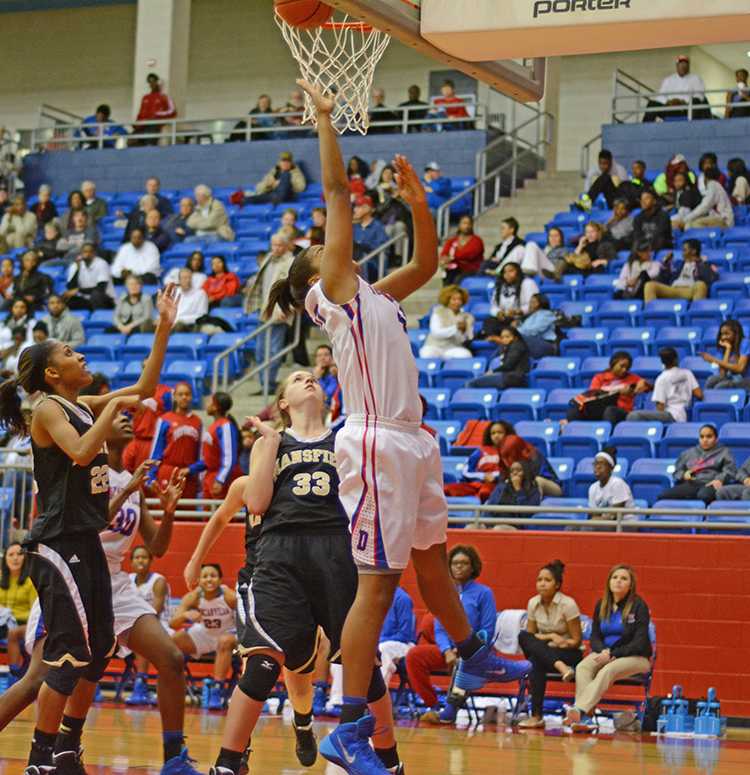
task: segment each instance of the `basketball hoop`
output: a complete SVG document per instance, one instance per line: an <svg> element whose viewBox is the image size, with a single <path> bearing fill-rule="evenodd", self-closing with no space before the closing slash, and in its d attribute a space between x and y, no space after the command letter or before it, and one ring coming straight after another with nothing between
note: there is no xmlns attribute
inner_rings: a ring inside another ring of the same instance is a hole
<svg viewBox="0 0 750 775"><path fill-rule="evenodd" d="M352 19L346 14L319 27L308 29L291 26L275 12L275 19L300 69L301 76L323 92L335 95L336 105L331 116L333 124L339 134L348 130L366 134L369 124L369 101L375 69L390 41L390 36L366 24ZM305 107L303 123L316 123L315 112L311 99L305 93Z"/></svg>

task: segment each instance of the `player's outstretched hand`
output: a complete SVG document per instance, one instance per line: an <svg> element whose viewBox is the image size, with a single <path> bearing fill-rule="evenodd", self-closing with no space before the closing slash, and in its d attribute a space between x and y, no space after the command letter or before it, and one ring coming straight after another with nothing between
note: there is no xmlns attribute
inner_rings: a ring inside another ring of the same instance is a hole
<svg viewBox="0 0 750 775"><path fill-rule="evenodd" d="M246 426L252 427L260 436L273 439L280 438L279 432L271 425L260 420L258 416L246 417Z"/></svg>
<svg viewBox="0 0 750 775"><path fill-rule="evenodd" d="M159 315L160 321L171 327L174 323L176 318L179 298L179 293L177 285L173 283L168 283L163 290L158 293L156 305Z"/></svg>
<svg viewBox="0 0 750 775"><path fill-rule="evenodd" d="M307 93L311 99L318 115L330 115L335 106L335 100L329 95L324 95L317 86L313 85L304 79L297 79L296 84Z"/></svg>
<svg viewBox="0 0 750 775"><path fill-rule="evenodd" d="M197 585L199 580L201 568L200 563L192 559L191 559L186 566L183 572L183 576L188 590L194 589Z"/></svg>
<svg viewBox="0 0 750 775"><path fill-rule="evenodd" d="M136 469L128 485L129 492L134 492L140 489L144 484L147 475L151 469L158 465L158 461L147 459L142 462Z"/></svg>
<svg viewBox="0 0 750 775"><path fill-rule="evenodd" d="M166 514L173 515L184 490L186 480L184 476L181 476L177 469L173 469L170 478L163 487L159 484L155 489L163 510Z"/></svg>
<svg viewBox="0 0 750 775"><path fill-rule="evenodd" d="M416 172L411 164L405 156L399 154L395 156L393 164L395 168L396 172L395 178L398 185L398 196L411 206L426 201L426 194L423 186Z"/></svg>

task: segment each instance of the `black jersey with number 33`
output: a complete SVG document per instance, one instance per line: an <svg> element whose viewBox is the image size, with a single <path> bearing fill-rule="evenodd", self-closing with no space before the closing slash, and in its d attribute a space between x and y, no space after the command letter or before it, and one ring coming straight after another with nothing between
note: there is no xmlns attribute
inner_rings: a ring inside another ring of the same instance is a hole
<svg viewBox="0 0 750 775"><path fill-rule="evenodd" d="M108 525L109 480L106 449L102 449L87 466L78 466L59 446L41 447L32 441L34 476L37 488L38 515L34 522L27 541L45 542L63 535L67 536L88 532L98 533ZM91 411L84 404L70 402L58 396L50 396L47 400L55 401L66 415L67 419L78 434L82 435L90 429L94 421Z"/></svg>
<svg viewBox="0 0 750 775"><path fill-rule="evenodd" d="M299 533L331 534L348 532L348 519L338 498L339 483L334 450L335 435L332 431L315 440L298 440L289 429L283 433L276 460L274 491L271 503L261 520L261 535L279 531Z"/></svg>

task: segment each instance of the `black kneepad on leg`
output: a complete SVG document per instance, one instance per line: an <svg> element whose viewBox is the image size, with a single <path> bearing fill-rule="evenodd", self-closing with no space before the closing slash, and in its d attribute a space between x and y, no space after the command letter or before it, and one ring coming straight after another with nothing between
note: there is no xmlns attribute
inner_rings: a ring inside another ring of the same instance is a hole
<svg viewBox="0 0 750 775"><path fill-rule="evenodd" d="M264 703L273 689L279 677L281 670L281 665L274 659L266 655L251 655L247 660L245 669L238 683L240 690L252 699Z"/></svg>
<svg viewBox="0 0 750 775"><path fill-rule="evenodd" d="M370 684L368 688L367 699L368 703L373 703L379 701L385 694L387 690L381 671L379 667L375 667L374 666Z"/></svg>
<svg viewBox="0 0 750 775"><path fill-rule="evenodd" d="M109 662L109 657L108 657L91 662L87 667L83 668L82 677L92 683L97 683L103 677Z"/></svg>
<svg viewBox="0 0 750 775"><path fill-rule="evenodd" d="M60 666L51 668L47 674L44 682L53 690L65 696L71 696L79 680L83 675L83 668L73 666L67 662Z"/></svg>

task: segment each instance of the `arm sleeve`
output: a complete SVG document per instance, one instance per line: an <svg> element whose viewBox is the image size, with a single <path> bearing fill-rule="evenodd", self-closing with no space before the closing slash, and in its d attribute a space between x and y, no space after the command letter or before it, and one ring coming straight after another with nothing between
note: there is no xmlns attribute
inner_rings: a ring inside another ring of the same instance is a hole
<svg viewBox="0 0 750 775"><path fill-rule="evenodd" d="M681 482L684 477L688 467L685 452L682 452L679 456L676 462L676 465L674 473L674 480L677 482Z"/></svg>
<svg viewBox="0 0 750 775"><path fill-rule="evenodd" d="M522 322L517 329L523 336L538 336L544 333L549 326L542 316L533 314Z"/></svg>
<svg viewBox="0 0 750 775"><path fill-rule="evenodd" d="M170 425L168 421L160 418L157 423L151 448L149 458L156 461L161 462L165 453ZM150 471L147 481L151 484L155 480L158 466Z"/></svg>
<svg viewBox="0 0 750 775"><path fill-rule="evenodd" d="M709 213L716 203L717 198L715 191L710 186L701 202L685 217L685 221L692 221Z"/></svg>
<svg viewBox="0 0 750 775"><path fill-rule="evenodd" d="M112 277L116 278L120 278L122 274L123 268L123 264L124 260L122 257L121 248L117 253L113 262L111 269L111 273Z"/></svg>
<svg viewBox="0 0 750 775"><path fill-rule="evenodd" d="M456 335L458 330L455 324L445 326L441 318L440 310L437 308L431 313L429 325L430 329L430 334L439 339L449 339Z"/></svg>
<svg viewBox="0 0 750 775"><path fill-rule="evenodd" d="M735 481L737 477L737 469L735 461L730 451L728 449L722 457L722 469L720 474L717 478L725 484Z"/></svg>
<svg viewBox="0 0 750 775"><path fill-rule="evenodd" d="M645 656L651 653L649 634L650 613L646 604L638 600L634 607L635 623L632 638L627 642L616 646L611 649L611 655L617 658L631 656Z"/></svg>
<svg viewBox="0 0 750 775"><path fill-rule="evenodd" d="M601 631L599 614L601 602L600 600L595 606L593 619L592 622L590 642L591 650L596 653L603 651L605 648Z"/></svg>
<svg viewBox="0 0 750 775"><path fill-rule="evenodd" d="M655 403L666 403L667 395L664 387L665 381L660 374L655 381L652 397L652 401Z"/></svg>
<svg viewBox="0 0 750 775"><path fill-rule="evenodd" d="M505 357L502 364L498 370L502 372L509 372L516 371L522 360L524 355L524 347L519 343L514 341L506 350Z"/></svg>
<svg viewBox="0 0 750 775"><path fill-rule="evenodd" d="M490 643L493 639L496 626L497 610L495 599L492 590L488 587L484 587L479 598L479 615L480 619L479 623L478 630L484 630Z"/></svg>
<svg viewBox="0 0 750 775"><path fill-rule="evenodd" d="M527 278L522 283L520 293L520 301L521 309L524 314L528 314L530 301L534 295L539 293L539 289L535 282Z"/></svg>
<svg viewBox="0 0 750 775"><path fill-rule="evenodd" d="M442 654L454 645L440 621L436 617L434 626L435 636L435 642Z"/></svg>
<svg viewBox="0 0 750 775"><path fill-rule="evenodd" d="M238 441L236 429L229 421L219 428L218 439L220 454L220 468L216 478L216 481L223 485L237 465L239 452L238 447Z"/></svg>

